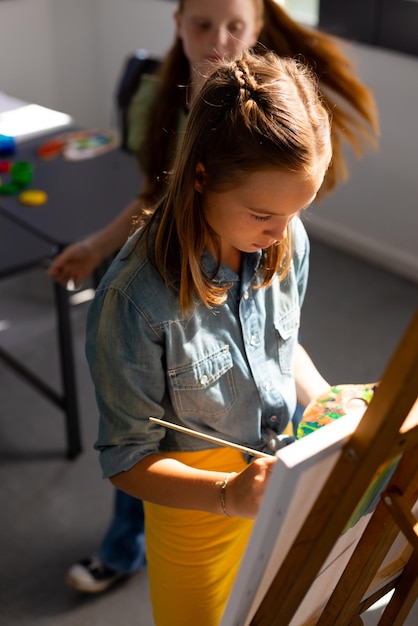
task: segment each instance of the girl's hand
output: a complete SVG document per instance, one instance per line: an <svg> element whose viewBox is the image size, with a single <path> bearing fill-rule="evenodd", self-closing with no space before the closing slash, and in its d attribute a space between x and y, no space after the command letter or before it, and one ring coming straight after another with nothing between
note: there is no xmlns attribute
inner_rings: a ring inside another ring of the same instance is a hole
<svg viewBox="0 0 418 626"><path fill-rule="evenodd" d="M100 256L92 245L87 240L78 242L67 247L53 260L48 270L49 276L65 287L68 285L69 281L73 281L75 288L79 287L84 280L89 277L101 262Z"/></svg>
<svg viewBox="0 0 418 626"><path fill-rule="evenodd" d="M273 455L271 459L259 458L255 460L243 471L237 474L231 475L228 481L225 493L225 507L228 515L252 519L256 517L273 466L277 460Z"/></svg>

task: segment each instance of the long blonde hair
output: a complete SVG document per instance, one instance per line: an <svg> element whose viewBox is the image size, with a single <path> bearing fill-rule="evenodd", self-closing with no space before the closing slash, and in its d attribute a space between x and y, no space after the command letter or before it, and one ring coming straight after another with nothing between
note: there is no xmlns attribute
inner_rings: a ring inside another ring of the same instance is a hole
<svg viewBox="0 0 418 626"><path fill-rule="evenodd" d="M150 215L142 233L153 246L153 260L166 283L179 289L180 305L183 311L188 310L196 297L207 306L216 306L224 301L228 287L218 285L203 272L201 265L202 255L209 237L217 253L218 268L221 262L219 239L206 222L202 209L202 198L206 190L218 191L239 185L248 173L265 169L309 173L320 163L324 163L324 173L331 157L330 119L327 109L323 104L317 90L316 80L308 68L295 60L268 53L262 56L245 52L240 59L220 65L206 81L191 108L184 133L176 155L165 196ZM259 287L268 286L276 273L282 278L286 275L291 259L291 242L288 234L283 244L272 246L265 251L261 262ZM200 164L204 166L205 174L202 194L195 190L196 173Z"/></svg>
<svg viewBox="0 0 418 626"><path fill-rule="evenodd" d="M295 21L273 0L252 0L256 10L256 18L262 20L263 24L256 51L263 56L270 49L280 56L296 58L308 65L318 78L322 98L332 113L332 130L333 160L322 185L321 194L331 191L339 182L347 177L347 168L343 150L344 141L351 145L358 157L366 148L376 145L379 132L377 109L373 95L357 76L354 65L342 51L338 40L316 29L304 27ZM178 36L159 69L160 85L150 117L144 146L142 150L141 166L146 174L149 186L142 193L145 203L154 201L164 187L166 174L170 167L176 151L178 142L177 128L180 110L186 108L186 86L190 79L189 63L180 40ZM179 0L177 11L181 13L188 0Z"/></svg>

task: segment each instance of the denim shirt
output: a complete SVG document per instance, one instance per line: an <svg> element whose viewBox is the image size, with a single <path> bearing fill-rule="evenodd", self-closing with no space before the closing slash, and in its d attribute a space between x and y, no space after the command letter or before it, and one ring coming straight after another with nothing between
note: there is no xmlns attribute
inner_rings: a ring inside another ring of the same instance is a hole
<svg viewBox="0 0 418 626"><path fill-rule="evenodd" d="M129 469L148 454L161 452L204 450L215 445L149 421L150 415L260 450L266 449L266 433L282 433L297 406L293 370L294 351L297 344L301 305L307 284L309 244L305 229L297 217L292 223L294 246L293 259L288 277L281 281L275 276L271 287L254 289L261 253L244 254L240 277L226 265L221 266L214 280L231 285L226 302L211 309L199 303L186 316L180 313L177 290L167 285L147 256L144 241L129 255L138 235L133 235L115 259L99 286L88 312L86 353L94 384L100 416L97 442L104 478ZM209 274L215 270L215 260L208 252L202 257L202 268Z"/></svg>

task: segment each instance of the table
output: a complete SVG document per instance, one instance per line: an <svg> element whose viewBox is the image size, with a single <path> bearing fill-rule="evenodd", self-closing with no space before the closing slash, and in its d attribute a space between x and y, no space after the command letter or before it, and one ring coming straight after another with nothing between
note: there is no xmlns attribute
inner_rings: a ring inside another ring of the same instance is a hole
<svg viewBox="0 0 418 626"><path fill-rule="evenodd" d="M47 242L41 239L1 214L0 217L0 279L5 278L43 264L45 260L50 258L53 253L53 247Z"/></svg>
<svg viewBox="0 0 418 626"><path fill-rule="evenodd" d="M58 391L38 375L0 346L0 359L35 388L39 392L64 412L67 447L67 458L72 459L78 455L82 448L80 430L71 329L70 319L63 289L53 284L55 305L57 314L57 325L62 387L62 391ZM19 274L37 267L44 267L54 253L54 249L51 244L38 237L3 215L0 215L0 279Z"/></svg>
<svg viewBox="0 0 418 626"><path fill-rule="evenodd" d="M42 161L37 156L37 147L60 133L56 133L19 145L13 160L28 161L33 164L33 179L30 188L45 190L49 200L42 206L32 207L22 205L16 196L0 196L0 279L46 263L64 247L84 237L105 225L137 194L141 183L138 167L133 157L117 149L94 158L78 161L66 161L59 157L49 161ZM53 403L65 412L67 445L67 458L74 459L82 450L73 350L71 319L71 307L67 290L51 280L53 286L58 335L59 353L63 393L58 392L0 347L0 358Z"/></svg>
<svg viewBox="0 0 418 626"><path fill-rule="evenodd" d="M44 142L62 133L56 133L43 138L26 142L18 147L14 160L31 162L33 167L33 181L29 188L45 190L48 195L47 203L38 207L30 207L22 205L16 196L0 196L0 212L44 240L60 248L72 243L104 226L138 193L140 182L139 168L134 158L118 148L94 158L77 161L66 161L60 157L47 161L43 161L37 157L37 148Z"/></svg>

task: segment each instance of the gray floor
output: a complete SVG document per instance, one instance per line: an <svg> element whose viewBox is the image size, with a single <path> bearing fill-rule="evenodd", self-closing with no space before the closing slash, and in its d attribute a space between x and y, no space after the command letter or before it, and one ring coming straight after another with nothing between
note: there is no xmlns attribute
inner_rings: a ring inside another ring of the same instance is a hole
<svg viewBox="0 0 418 626"><path fill-rule="evenodd" d="M74 560L89 554L96 548L109 520L112 501L112 490L109 484L101 479L96 454L92 448L96 433L97 413L84 355L84 326L87 304L81 304L72 310L84 451L75 461L66 461L62 414L0 362L0 548L0 626L152 626L146 569L106 594L96 597L83 597L65 587L63 580L67 568ZM418 305L418 285L409 282L313 241L310 285L303 313L302 340L325 375L332 383L367 382L379 379L386 363ZM42 269L0 282L0 342L51 382L59 384L50 284ZM418 609L411 614L407 625L418 625ZM379 610L367 616L367 625L375 624Z"/></svg>

